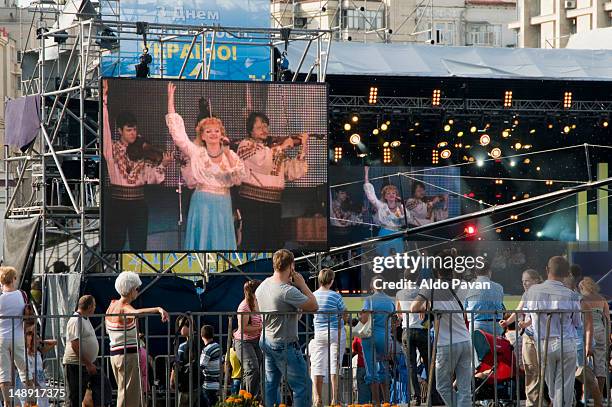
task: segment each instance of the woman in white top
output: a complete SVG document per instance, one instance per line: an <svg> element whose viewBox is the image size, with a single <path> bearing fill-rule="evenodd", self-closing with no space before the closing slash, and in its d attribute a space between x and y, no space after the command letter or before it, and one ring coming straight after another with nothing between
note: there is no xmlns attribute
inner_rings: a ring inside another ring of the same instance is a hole
<svg viewBox="0 0 612 407"><path fill-rule="evenodd" d="M12 387L12 379L13 365L17 368L21 381L29 388L33 388L33 370L27 368L27 363L23 319L26 303L23 292L17 289L17 271L12 267L0 267L0 283L2 287L2 293L0 297L0 318L0 333L0 385L5 407L11 406L12 397L9 392Z"/></svg>
<svg viewBox="0 0 612 407"><path fill-rule="evenodd" d="M381 199L378 198L373 186L369 181L369 167L364 167L365 173L364 191L368 200L376 209L374 220L380 227L379 236L387 235L396 232L406 225L405 220L405 210L400 197L397 187L393 185L386 185L381 190ZM394 239L393 241L384 243L382 251L380 245L378 251L384 254L394 251L401 254L404 250L403 239Z"/></svg>
<svg viewBox="0 0 612 407"><path fill-rule="evenodd" d="M192 142L187 135L182 117L175 112L174 97L176 86L172 83L168 83L168 111L166 122L170 133L176 145L189 159L191 180L196 189L191 198L187 221L185 248L193 250L236 250L237 246L232 210L230 187L240 184L246 176L244 163L236 154L223 144L229 141L226 136L224 127L220 119L213 117L206 117L199 121L196 130L196 138Z"/></svg>

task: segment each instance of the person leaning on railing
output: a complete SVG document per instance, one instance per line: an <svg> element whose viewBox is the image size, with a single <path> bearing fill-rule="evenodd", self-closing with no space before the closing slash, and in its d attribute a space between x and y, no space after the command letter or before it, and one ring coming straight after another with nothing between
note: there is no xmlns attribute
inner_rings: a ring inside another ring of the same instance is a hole
<svg viewBox="0 0 612 407"><path fill-rule="evenodd" d="M137 309L130 304L138 297L138 290L142 283L138 275L134 272L124 271L115 279L115 289L122 297L118 300L112 300L106 312L105 322L110 341L111 366L117 383L118 392L117 407L135 407L141 405L141 383L139 373L137 315L160 313L162 322L168 322L168 313L160 307Z"/></svg>
<svg viewBox="0 0 612 407"><path fill-rule="evenodd" d="M21 381L26 384L26 388L31 389L33 385L33 367L28 369L26 351L23 320L24 311L26 306L26 298L24 293L17 288L17 271L12 267L0 267L0 283L2 287L2 295L0 295L0 386L5 407L10 406L12 398L9 393L13 382L13 366L17 368Z"/></svg>

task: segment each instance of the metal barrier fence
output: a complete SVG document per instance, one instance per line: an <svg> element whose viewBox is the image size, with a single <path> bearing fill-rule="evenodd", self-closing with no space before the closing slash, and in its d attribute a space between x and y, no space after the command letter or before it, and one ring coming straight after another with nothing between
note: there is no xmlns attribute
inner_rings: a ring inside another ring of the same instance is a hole
<svg viewBox="0 0 612 407"><path fill-rule="evenodd" d="M204 324L215 326L214 336L225 360L218 379L220 401L233 394L229 348L235 348L235 340L246 342L244 330L234 338L235 321L240 317L247 321L258 315L262 316L262 329L287 330L290 324L299 324L296 341L286 337L279 341L261 335L261 340L250 343L253 348L263 348L263 359L255 364L248 360L246 346L239 346L237 357L243 362L240 377L240 389L245 389L245 381L258 372L260 382L248 385L261 390L255 396L268 405L272 399L287 405L304 405L301 398L292 401L292 393L310 386L311 362L324 360L325 372L321 393L328 393L322 402L349 405L388 402L399 405L419 391L416 387L425 383L423 398L429 406L436 405L435 388L451 400L446 404L459 405L466 397L471 405L486 405L490 401L499 405L519 405L524 395L525 375L537 381L536 405L542 405L545 397L545 378L555 373L561 384L573 377L584 385L585 400L593 398L595 406L610 405L610 326L608 317L599 310L581 311L538 310L528 312L543 320L529 329L505 330L497 323L503 312L523 322L526 311L493 311L429 311L418 314L424 328L413 328L402 322L417 314L406 311L387 312L301 313L205 313L172 314L161 330L159 314L136 315L92 315L99 351L95 362L98 382L92 383L86 374L87 366L78 364L78 383L72 382L81 401L90 390L105 403L115 404L119 393L117 375L129 375L128 354L138 353L137 379L146 377L149 382L136 385L120 378L124 392L135 390L141 392L140 404L155 406L206 405L202 386L211 373L201 367L203 343L199 333ZM65 328L69 318L77 317L79 326L78 350L79 362L90 349L83 349L84 318L78 315L34 316L25 325L25 339L21 341L19 332L21 317L0 316L0 322L10 320L13 326L10 337L0 338L2 352L10 351L9 357L1 355L0 377L6 382L8 368L12 378L25 377L27 383L4 383L3 397L9 396L9 405L20 405L19 400L45 399L52 404L59 405L68 397L62 348L73 345L65 343ZM138 330L142 335L134 349L125 347L113 356L109 352L109 335L102 320L110 316L118 317L124 321L124 337L128 336L129 317L137 317ZM364 369L352 362L356 348L351 320L371 321L371 336L360 339ZM187 345L187 362L181 365L189 383L179 383L179 373L173 374L179 345L188 338L191 346ZM280 399L265 386L265 377L274 374L283 376L279 384ZM534 345L537 370L534 377L533 360L529 366L522 364L526 350L520 344ZM37 354L48 339L58 340L57 349L39 358ZM55 333L53 338L38 338L32 335L33 326ZM313 330L312 322L314 314L324 318L326 330ZM413 383L417 360L424 366L425 376ZM180 318L190 324L185 337L175 322ZM560 390L562 406L571 405L566 398L569 392ZM372 379L381 386L369 386L375 394L363 395ZM492 336L485 335L477 328L487 324ZM469 388L462 387L466 380L462 373L469 372ZM141 363L145 352L152 358L151 363ZM296 354L306 361L302 372ZM113 357L123 355L122 365L117 365ZM469 349L461 344L467 335ZM575 369L566 364L577 359ZM311 396L311 389L307 389L307 401ZM417 347L421 356L415 361ZM580 326L566 326L578 321ZM585 347L596 339L600 342ZM125 400L123 406L133 407ZM508 359L508 348L513 356ZM337 363L330 363L335 356Z"/></svg>

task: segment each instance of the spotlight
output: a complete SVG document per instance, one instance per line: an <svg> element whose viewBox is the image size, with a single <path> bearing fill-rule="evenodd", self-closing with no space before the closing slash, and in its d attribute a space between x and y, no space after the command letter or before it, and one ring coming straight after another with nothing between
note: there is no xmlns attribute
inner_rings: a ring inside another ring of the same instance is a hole
<svg viewBox="0 0 612 407"><path fill-rule="evenodd" d="M464 133L463 131L460 131L457 133L457 137L463 137Z"/></svg>
<svg viewBox="0 0 612 407"><path fill-rule="evenodd" d="M609 125L609 121L606 119L605 119L601 122L601 126L605 128L607 128Z"/></svg>
<svg viewBox="0 0 612 407"><path fill-rule="evenodd" d="M477 233L477 229L475 225L469 225L464 228L464 233L468 236L475 236Z"/></svg>
<svg viewBox="0 0 612 407"><path fill-rule="evenodd" d="M453 125L454 123L454 119L449 119L448 122L448 124Z"/></svg>
<svg viewBox="0 0 612 407"><path fill-rule="evenodd" d="M511 107L512 106L513 92L511 91L506 91L504 97L504 107L507 108Z"/></svg>
<svg viewBox="0 0 612 407"><path fill-rule="evenodd" d="M383 162L384 164L388 164L391 163L391 150L389 147L385 147L383 150Z"/></svg>
<svg viewBox="0 0 612 407"><path fill-rule="evenodd" d="M438 148L442 148L447 146L449 144L445 141L441 141L443 142L439 142L437 145Z"/></svg>
<svg viewBox="0 0 612 407"><path fill-rule="evenodd" d="M525 144L524 146L523 144L523 149L531 149L532 147L532 145L530 144Z"/></svg>
<svg viewBox="0 0 612 407"><path fill-rule="evenodd" d="M543 236L543 235L542 231L538 231L536 234L537 237L539 238Z"/></svg>
<svg viewBox="0 0 612 407"><path fill-rule="evenodd" d="M343 152L343 148L341 147L335 147L334 150L334 161L337 162L341 160L342 158Z"/></svg>
<svg viewBox="0 0 612 407"><path fill-rule="evenodd" d="M536 169L536 171L540 171L541 170L540 166L537 166Z"/></svg>
<svg viewBox="0 0 612 407"><path fill-rule="evenodd" d="M501 157L502 153L501 149L496 147L491 150L491 157L496 159L500 157Z"/></svg>
<svg viewBox="0 0 612 407"><path fill-rule="evenodd" d="M513 121L513 125L516 126L519 124L519 120L518 119L514 119Z"/></svg>
<svg viewBox="0 0 612 407"><path fill-rule="evenodd" d="M508 129L504 129L506 130L503 130L502 135L503 138L508 138L510 135L510 133Z"/></svg>
<svg viewBox="0 0 612 407"><path fill-rule="evenodd" d="M563 108L566 109L570 109L572 106L572 92L567 91L564 93L563 104Z"/></svg>
<svg viewBox="0 0 612 407"><path fill-rule="evenodd" d="M545 183L545 185L551 186L553 185L553 181L551 180L546 180Z"/></svg>
<svg viewBox="0 0 612 407"><path fill-rule="evenodd" d="M382 131L386 131L388 128L388 127L387 123L382 123L380 127Z"/></svg>
<svg viewBox="0 0 612 407"><path fill-rule="evenodd" d="M496 179L495 182L496 185L501 185L503 184L503 180L501 179Z"/></svg>
<svg viewBox="0 0 612 407"><path fill-rule="evenodd" d="M353 116L352 114L351 120L353 123L357 123L359 120L359 116L355 114Z"/></svg>
<svg viewBox="0 0 612 407"><path fill-rule="evenodd" d="M514 148L517 150L521 149L522 145L520 142L516 142L518 143L515 143Z"/></svg>
<svg viewBox="0 0 612 407"><path fill-rule="evenodd" d="M373 135L378 135L379 133L379 129L377 128L375 128L372 132Z"/></svg>
<svg viewBox="0 0 612 407"><path fill-rule="evenodd" d="M510 218L512 220L518 220L518 215L511 215Z"/></svg>
<svg viewBox="0 0 612 407"><path fill-rule="evenodd" d="M491 141L490 135L484 134L480 137L480 145L485 146L487 146Z"/></svg>
<svg viewBox="0 0 612 407"><path fill-rule="evenodd" d="M523 163L528 164L530 164L531 160L529 158L525 158L527 159L524 159Z"/></svg>
<svg viewBox="0 0 612 407"><path fill-rule="evenodd" d="M447 124L443 127L443 128L445 132L449 132L451 129L451 125Z"/></svg>
<svg viewBox="0 0 612 407"><path fill-rule="evenodd" d="M369 104L375 104L377 103L378 93L378 88L376 87L370 87L369 98Z"/></svg>
<svg viewBox="0 0 612 407"><path fill-rule="evenodd" d="M577 125L576 124L572 124L571 127L572 129L576 129Z"/></svg>
<svg viewBox="0 0 612 407"><path fill-rule="evenodd" d="M566 134L568 134L571 130L570 126L566 125L565 127L564 125L563 132Z"/></svg>
<svg viewBox="0 0 612 407"><path fill-rule="evenodd" d="M384 122L388 125L390 125L391 121L390 123L390 120L386 120L388 121Z"/></svg>
<svg viewBox="0 0 612 407"><path fill-rule="evenodd" d="M432 152L432 164L438 164L439 162L439 152L435 149L433 149Z"/></svg>
<svg viewBox="0 0 612 407"><path fill-rule="evenodd" d="M531 229L530 231L530 228L524 228L524 233L530 233Z"/></svg>
<svg viewBox="0 0 612 407"><path fill-rule="evenodd" d="M450 149L445 149L441 151L440 156L441 158L446 159L450 158L452 154Z"/></svg>
<svg viewBox="0 0 612 407"><path fill-rule="evenodd" d="M482 167L484 164L484 160L480 159L479 158L476 162L476 163L478 167Z"/></svg>
<svg viewBox="0 0 612 407"><path fill-rule="evenodd" d="M441 90L439 89L435 89L433 90L432 99L432 106L440 106L441 98Z"/></svg>
<svg viewBox="0 0 612 407"><path fill-rule="evenodd" d="M361 142L361 138L359 134L355 133L350 136L349 141L352 145L356 145L360 143Z"/></svg>
<svg viewBox="0 0 612 407"><path fill-rule="evenodd" d="M391 147L396 148L400 146L401 144L402 143L398 140L395 140L390 143L390 145Z"/></svg>
<svg viewBox="0 0 612 407"><path fill-rule="evenodd" d="M383 144L383 147L388 147L389 146L389 142L387 141L386 140Z"/></svg>
<svg viewBox="0 0 612 407"><path fill-rule="evenodd" d="M346 131L350 131L351 129L351 124L349 123L345 123L344 126L344 130Z"/></svg>
<svg viewBox="0 0 612 407"><path fill-rule="evenodd" d="M548 123L547 128L549 129L551 129L555 126L551 123Z"/></svg>
<svg viewBox="0 0 612 407"><path fill-rule="evenodd" d="M535 134L536 133L536 129L531 129L530 132L530 134Z"/></svg>
<svg viewBox="0 0 612 407"><path fill-rule="evenodd" d="M471 126L470 128L470 132L473 133L477 132L477 130L478 130L476 126Z"/></svg>
<svg viewBox="0 0 612 407"><path fill-rule="evenodd" d="M513 167L517 166L516 165L516 161L512 160L510 162L510 166Z"/></svg>

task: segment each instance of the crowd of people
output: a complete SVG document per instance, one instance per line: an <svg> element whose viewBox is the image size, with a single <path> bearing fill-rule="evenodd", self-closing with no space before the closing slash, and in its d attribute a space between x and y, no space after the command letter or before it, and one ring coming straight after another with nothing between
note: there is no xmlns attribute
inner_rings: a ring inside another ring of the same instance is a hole
<svg viewBox="0 0 612 407"><path fill-rule="evenodd" d="M596 283L559 255L548 260L545 280L537 270L527 269L522 274L524 293L516 311L505 312L503 287L493 282L489 267L480 268L475 281L489 284L487 289L409 288L398 291L394 299L378 288L374 278L358 318L352 319L342 296L334 290L335 272L325 267L318 274L318 289L312 292L302 275L296 272L293 254L283 249L273 254L273 275L262 281L252 280L244 284L244 297L237 309L237 326L224 347L212 325L197 325L191 315L181 315L175 322L178 337L167 386L177 394L176 403L181 406L215 406L223 394L240 393L272 407L287 403L299 407L346 404L346 383L351 383L352 400L358 404L411 403L418 405L431 400L434 405L471 406L479 392L472 384L492 385L488 377L501 377L495 365L475 375L475 370L480 363L474 331L501 343L507 341L514 352L509 378L519 385L527 406L570 406L592 398L595 406L603 406L610 360L608 340L610 325L609 308ZM110 302L103 319L110 343L110 364L114 385L101 373L99 337L90 320L97 306L93 296L83 295L65 330L64 372L65 406L94 405L143 406L150 390L146 375L150 368L146 350L138 332L138 318L158 314L163 323L171 318L162 307L136 309L132 304L138 296L141 280L135 272L122 272L114 282L119 298ZM13 388L44 388L46 381L43 365L44 354L58 345L55 340L39 338L26 293L16 288L17 276L14 268L0 267L0 383L5 406L11 405ZM451 268L441 266L433 271L439 282L461 277ZM312 333L305 344L300 324L306 321L302 314L312 314ZM31 400L24 398L23 405L49 405L49 399ZM419 274L406 272L404 278L417 283ZM454 250L445 250L437 255L456 256Z"/></svg>

